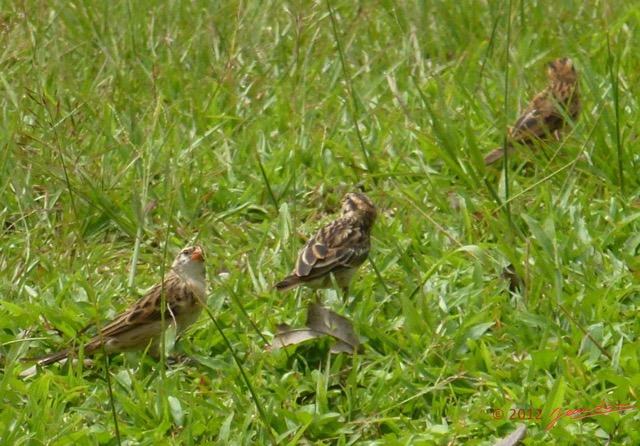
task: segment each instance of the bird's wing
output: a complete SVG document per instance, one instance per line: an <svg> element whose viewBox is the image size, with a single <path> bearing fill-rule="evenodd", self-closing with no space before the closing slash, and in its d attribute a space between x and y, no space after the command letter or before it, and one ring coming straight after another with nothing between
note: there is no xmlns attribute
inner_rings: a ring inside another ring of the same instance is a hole
<svg viewBox="0 0 640 446"><path fill-rule="evenodd" d="M171 320L173 308L171 296L174 293L182 291L179 277L175 275L171 275L165 279L164 283L158 284L152 288L139 300L130 308L121 313L112 321L101 329L101 337L110 337L117 336L139 326L151 323L156 322L162 319L161 308L161 302L163 291L169 309L165 314L165 320Z"/></svg>
<svg viewBox="0 0 640 446"><path fill-rule="evenodd" d="M562 126L563 118L558 108L558 104L545 92L537 95L529 106L518 119L511 130L511 135L514 140L518 142L528 142L533 138L545 138L551 135Z"/></svg>
<svg viewBox="0 0 640 446"><path fill-rule="evenodd" d="M294 272L296 276L311 278L321 276L339 267L359 266L367 257L368 251L367 238L361 229L353 226L344 221L338 220L322 228L314 237L309 240L299 255Z"/></svg>

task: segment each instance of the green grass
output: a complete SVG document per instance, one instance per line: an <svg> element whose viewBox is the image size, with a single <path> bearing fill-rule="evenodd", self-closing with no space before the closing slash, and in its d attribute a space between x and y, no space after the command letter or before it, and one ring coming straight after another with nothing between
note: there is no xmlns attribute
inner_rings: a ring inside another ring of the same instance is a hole
<svg viewBox="0 0 640 446"><path fill-rule="evenodd" d="M581 409L607 403L637 404L640 385L640 196L637 87L640 70L639 7L634 1L586 2L361 2L105 2L6 2L0 15L0 145L0 361L0 444L478 444L489 445L513 431L520 422L507 419L511 409L542 410L542 420L527 420L529 444L640 444L640 409L577 420L562 419L548 432L544 429L554 408ZM51 366L29 380L18 379L22 358L69 346L85 323L111 319L157 280L177 250L193 242L205 246L210 290L208 305L221 332L206 314L179 344L202 365L162 366L135 354L113 356L108 367L100 358L92 369ZM290 271L302 243L295 230L309 235L338 210L340 197L360 183L382 211L374 229L371 259L352 286L353 303L344 307L330 291L325 296L332 309L350 317L366 346L363 355L329 356L326 344L270 353L266 348L278 324L302 325L310 291L277 294L270 286ZM584 113L565 141L536 152L521 150L512 156L507 170L483 168L482 155L502 143L504 131L534 92L545 86L545 61L570 55L581 73ZM526 282L521 293L510 295L500 273L511 262ZM250 386L233 358L231 348L240 361ZM502 409L507 417L495 420L495 409Z"/></svg>

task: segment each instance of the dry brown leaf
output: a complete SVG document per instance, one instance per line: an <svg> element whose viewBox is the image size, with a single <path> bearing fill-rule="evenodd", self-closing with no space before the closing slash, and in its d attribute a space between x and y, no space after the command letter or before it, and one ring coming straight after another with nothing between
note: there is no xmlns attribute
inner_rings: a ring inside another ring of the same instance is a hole
<svg viewBox="0 0 640 446"><path fill-rule="evenodd" d="M332 338L336 341L331 348L331 353L344 353L353 354L358 351L361 345L359 340L353 328L353 324L346 318L330 310L323 307L317 303L312 303L308 308L306 324L308 326L304 328L294 328L286 324L282 324L277 327L275 337L270 349L277 349L292 345L298 345L311 340L328 336Z"/></svg>

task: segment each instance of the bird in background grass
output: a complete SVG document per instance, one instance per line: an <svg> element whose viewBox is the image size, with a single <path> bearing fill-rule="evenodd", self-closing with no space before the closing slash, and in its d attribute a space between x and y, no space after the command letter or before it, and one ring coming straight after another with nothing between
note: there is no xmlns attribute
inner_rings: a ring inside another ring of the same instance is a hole
<svg viewBox="0 0 640 446"><path fill-rule="evenodd" d="M559 141L562 139L561 132L567 123L567 118L574 122L578 117L581 110L581 103L578 85L578 75L575 69L573 62L570 58L560 58L549 63L547 71L549 83L546 89L536 95L530 104L518 119L510 130L507 145L507 150L512 153L516 144L531 145L536 141L548 139L552 137ZM484 157L485 165L489 165L501 159L505 153L504 148L497 148Z"/></svg>
<svg viewBox="0 0 640 446"><path fill-rule="evenodd" d="M196 321L203 307L206 293L204 255L201 247L196 246L183 249L175 259L170 270L163 281L152 288L131 307L117 316L113 321L106 325L82 347L84 355L91 355L102 352L108 355L128 351L141 351L149 348L150 355L158 357L163 328L176 325L176 337ZM81 349L76 347L57 352L38 358L30 359L43 366L57 362L78 352ZM166 306L164 317L164 327L162 317L162 297L163 293Z"/></svg>
<svg viewBox="0 0 640 446"><path fill-rule="evenodd" d="M334 280L344 293L344 300L348 298L350 283L360 267L368 257L370 250L370 234L377 215L376 207L365 195L358 193L347 193L342 200L341 217L321 228L305 245L299 254L294 270L285 278L273 286L280 291L285 291L303 285L314 289L331 288Z"/></svg>

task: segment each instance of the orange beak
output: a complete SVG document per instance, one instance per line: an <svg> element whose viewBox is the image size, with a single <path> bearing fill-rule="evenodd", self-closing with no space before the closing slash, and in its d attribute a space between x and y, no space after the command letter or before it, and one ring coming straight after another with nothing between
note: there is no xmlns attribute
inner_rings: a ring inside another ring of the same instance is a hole
<svg viewBox="0 0 640 446"><path fill-rule="evenodd" d="M193 252L191 256L191 260L196 261L202 261L203 259L203 253L202 248L198 247L196 247Z"/></svg>

